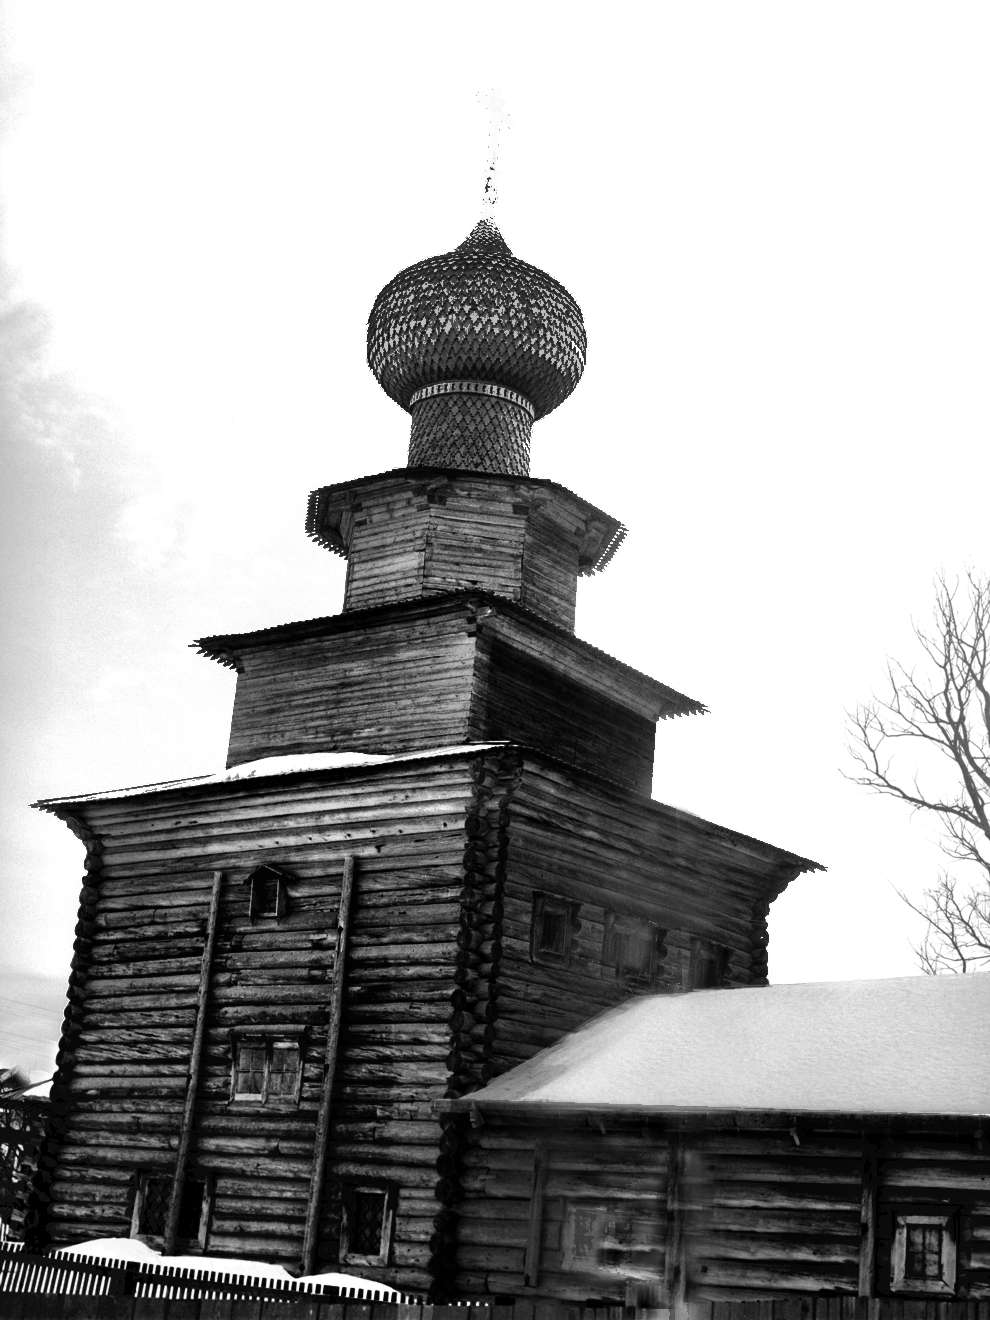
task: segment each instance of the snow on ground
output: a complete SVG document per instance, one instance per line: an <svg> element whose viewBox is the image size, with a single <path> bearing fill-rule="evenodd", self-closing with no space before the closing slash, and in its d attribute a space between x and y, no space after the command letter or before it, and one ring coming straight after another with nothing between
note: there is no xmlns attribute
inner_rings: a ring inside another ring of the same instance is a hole
<svg viewBox="0 0 990 1320"><path fill-rule="evenodd" d="M248 1277L269 1279L280 1282L294 1280L294 1276L281 1266L261 1261L199 1255L164 1256L138 1238L111 1238L93 1240L60 1249L57 1254L88 1257L108 1261L130 1261L215 1273L231 1274ZM304 1277L296 1281L346 1289L361 1289L380 1299L402 1296L397 1290L379 1282L347 1274L329 1272Z"/></svg>

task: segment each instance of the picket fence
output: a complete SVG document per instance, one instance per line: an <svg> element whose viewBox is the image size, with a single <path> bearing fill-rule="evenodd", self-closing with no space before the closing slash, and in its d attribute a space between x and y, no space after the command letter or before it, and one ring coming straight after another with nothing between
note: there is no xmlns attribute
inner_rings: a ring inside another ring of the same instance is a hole
<svg viewBox="0 0 990 1320"><path fill-rule="evenodd" d="M53 1254L39 1257L25 1252L22 1243L0 1243L0 1317L9 1315L12 1295L31 1295L91 1297L270 1301L274 1302L321 1299L330 1302L353 1301L364 1305L374 1300L405 1305L418 1303L420 1299L405 1295L382 1297L380 1290L370 1287L328 1285L292 1280L275 1280L210 1269L207 1259L201 1267L178 1267L156 1262L109 1261L84 1255Z"/></svg>

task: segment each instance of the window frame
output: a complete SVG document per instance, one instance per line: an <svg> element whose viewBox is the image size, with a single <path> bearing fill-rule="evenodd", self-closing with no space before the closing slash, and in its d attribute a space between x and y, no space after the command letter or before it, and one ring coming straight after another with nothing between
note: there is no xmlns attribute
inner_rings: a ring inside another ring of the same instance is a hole
<svg viewBox="0 0 990 1320"><path fill-rule="evenodd" d="M360 1179L344 1182L341 1186L341 1208L339 1258L341 1264L386 1266L390 1264L394 1239L398 1187L395 1183ZM373 1194L382 1198L382 1220L379 1238L379 1251L375 1254L352 1251L350 1247L351 1224L354 1212L355 1197L359 1194Z"/></svg>
<svg viewBox="0 0 990 1320"><path fill-rule="evenodd" d="M568 966L572 960L580 926L580 902L546 891L534 891L532 898L530 933L530 961L535 964L554 966ZM564 949L559 952L542 946L540 940L544 918L550 914L563 916L564 924Z"/></svg>
<svg viewBox="0 0 990 1320"><path fill-rule="evenodd" d="M666 932L650 919L634 913L621 912L613 909L606 909L604 914L601 960L602 967L613 975L616 980L639 985L652 985L656 983L660 968L660 948ZM610 949L610 942L614 942L616 934L623 935L629 933L647 936L649 955L647 968L620 967L615 955L614 947ZM631 932L621 928L633 926L637 929Z"/></svg>
<svg viewBox="0 0 990 1320"><path fill-rule="evenodd" d="M628 1272L628 1264L633 1248L631 1228L626 1230L624 1241L620 1233L624 1226L622 1210L615 1206L605 1206L597 1202L585 1202L578 1200L566 1200L561 1239L561 1268L568 1272L623 1274ZM593 1222L593 1233L599 1245L597 1256L591 1257L576 1254L577 1225L578 1215L591 1215ZM612 1261L600 1259L604 1251L618 1253L619 1258Z"/></svg>
<svg viewBox="0 0 990 1320"><path fill-rule="evenodd" d="M228 1104L241 1106L254 1106L275 1109L297 1108L300 1102L304 1062L304 1041L302 1035L291 1033L261 1033L237 1031L231 1034L231 1055L230 1086ZM290 1093L283 1092L273 1096L269 1092L273 1051L278 1048L290 1048L296 1051L298 1062L294 1088ZM240 1052L242 1048L263 1048L265 1052L262 1087L261 1092L239 1092L237 1088Z"/></svg>
<svg viewBox="0 0 990 1320"><path fill-rule="evenodd" d="M890 1286L891 1292L932 1294L947 1297L955 1295L957 1272L957 1216L953 1213L894 1213L894 1231L891 1249L891 1267ZM906 1275L908 1229L912 1226L937 1227L941 1236L941 1256L942 1276L938 1279L919 1279Z"/></svg>
<svg viewBox="0 0 990 1320"><path fill-rule="evenodd" d="M165 1222L160 1232L152 1232L142 1228L141 1222L150 1183L155 1180L165 1185L165 1217L167 1222L173 1180L173 1174L154 1169L137 1170L134 1176L134 1191L129 1234L131 1238L160 1243L164 1239ZM177 1236L176 1244L185 1247L197 1247L205 1252L209 1235L214 1196L214 1175L210 1172L187 1174L180 1192L180 1208L182 1195L190 1183L202 1183L202 1196L198 1228L195 1236Z"/></svg>
<svg viewBox="0 0 990 1320"><path fill-rule="evenodd" d="M257 921L278 921L286 915L288 910L287 875L279 868L268 863L263 863L254 867L243 882L249 887L248 906L249 920L253 923ZM267 882L273 879L275 884L275 902L273 910L260 910L260 887L262 880Z"/></svg>
<svg viewBox="0 0 990 1320"><path fill-rule="evenodd" d="M729 951L728 947L706 937L694 936L691 941L688 968L688 989L693 990L725 988L729 963ZM699 981L701 969L709 966L714 967L714 980Z"/></svg>

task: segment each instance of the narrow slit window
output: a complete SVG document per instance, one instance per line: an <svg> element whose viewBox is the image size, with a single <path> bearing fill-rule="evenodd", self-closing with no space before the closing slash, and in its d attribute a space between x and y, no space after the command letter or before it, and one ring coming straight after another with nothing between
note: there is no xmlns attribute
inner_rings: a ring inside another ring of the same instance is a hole
<svg viewBox="0 0 990 1320"><path fill-rule="evenodd" d="M725 947L705 939L697 938L692 941L688 977L688 989L717 988L725 983L728 962L728 952Z"/></svg>
<svg viewBox="0 0 990 1320"><path fill-rule="evenodd" d="M345 1184L343 1189L340 1255L342 1263L367 1264L388 1264L390 1256L394 1231L396 1189L392 1184L382 1185Z"/></svg>
<svg viewBox="0 0 990 1320"><path fill-rule="evenodd" d="M533 897L530 949L532 962L567 964L572 955L579 926L579 903L552 894L536 893Z"/></svg>
<svg viewBox="0 0 990 1320"><path fill-rule="evenodd" d="M138 1175L131 1226L131 1236L159 1241L164 1238L172 1192L173 1178L168 1175L145 1173ZM177 1241L185 1246L196 1245L205 1248L208 1231L212 1199L212 1180L210 1175L186 1177L180 1189L176 1236Z"/></svg>
<svg viewBox="0 0 990 1320"><path fill-rule="evenodd" d="M250 886L250 919L254 921L259 919L272 918L278 919L286 914L287 908L286 877L283 872L269 865L262 865L253 870L247 880Z"/></svg>

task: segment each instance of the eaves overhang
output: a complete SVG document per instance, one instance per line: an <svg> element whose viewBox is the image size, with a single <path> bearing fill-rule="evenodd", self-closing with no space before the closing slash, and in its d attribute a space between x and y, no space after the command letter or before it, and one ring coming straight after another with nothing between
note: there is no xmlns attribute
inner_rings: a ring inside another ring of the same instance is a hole
<svg viewBox="0 0 990 1320"><path fill-rule="evenodd" d="M603 571L614 556L625 538L628 530L621 522L566 487L549 479L489 473L471 470L428 467L394 469L317 488L309 496L305 526L306 534L323 548L344 558L348 557L348 545L342 527L329 512L337 499L345 495L376 485L404 481L422 483L433 481L468 479L497 486L517 485L529 490L550 492L574 505L591 524L598 528L597 535L583 549L578 570L580 575L587 576Z"/></svg>

